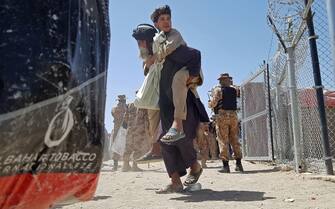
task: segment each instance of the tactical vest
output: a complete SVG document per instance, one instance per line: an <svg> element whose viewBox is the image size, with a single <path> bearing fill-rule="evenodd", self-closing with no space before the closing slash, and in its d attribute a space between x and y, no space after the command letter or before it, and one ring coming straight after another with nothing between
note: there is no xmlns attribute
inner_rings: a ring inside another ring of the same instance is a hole
<svg viewBox="0 0 335 209"><path fill-rule="evenodd" d="M219 100L217 105L214 109L214 113L217 114L220 109L227 110L237 110L237 92L235 88L231 87L221 87L222 99Z"/></svg>

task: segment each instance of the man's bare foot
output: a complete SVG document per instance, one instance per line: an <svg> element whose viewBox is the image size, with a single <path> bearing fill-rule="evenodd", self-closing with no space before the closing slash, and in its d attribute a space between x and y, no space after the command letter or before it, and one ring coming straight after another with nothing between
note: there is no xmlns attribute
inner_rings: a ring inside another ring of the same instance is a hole
<svg viewBox="0 0 335 209"><path fill-rule="evenodd" d="M181 184L170 184L168 185L164 188L161 189L155 192L158 194L164 194L175 193L179 193L183 192L183 185Z"/></svg>
<svg viewBox="0 0 335 209"><path fill-rule="evenodd" d="M183 186L186 186L197 183L197 182L199 179L203 171L203 170L200 165L200 169L198 171L192 170L190 172L185 180L183 184L185 185Z"/></svg>

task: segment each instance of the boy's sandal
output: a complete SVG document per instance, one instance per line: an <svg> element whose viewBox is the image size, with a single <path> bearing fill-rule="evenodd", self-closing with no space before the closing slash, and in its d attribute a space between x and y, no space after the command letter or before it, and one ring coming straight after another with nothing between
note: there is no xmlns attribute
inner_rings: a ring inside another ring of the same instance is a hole
<svg viewBox="0 0 335 209"><path fill-rule="evenodd" d="M197 182L199 179L203 171L202 167L199 171L200 172L195 173L191 173L190 171L190 173L187 177L184 182L184 186L189 186L189 185L197 183Z"/></svg>
<svg viewBox="0 0 335 209"><path fill-rule="evenodd" d="M182 131L178 131L178 130L174 128L170 128L168 132L160 139L162 142L167 143L175 142L185 137L186 136L184 132Z"/></svg>
<svg viewBox="0 0 335 209"><path fill-rule="evenodd" d="M171 184L167 185L165 188L159 189L161 190L156 191L156 194L166 194L175 193L179 193L183 192L183 187L184 186L180 185L176 187Z"/></svg>

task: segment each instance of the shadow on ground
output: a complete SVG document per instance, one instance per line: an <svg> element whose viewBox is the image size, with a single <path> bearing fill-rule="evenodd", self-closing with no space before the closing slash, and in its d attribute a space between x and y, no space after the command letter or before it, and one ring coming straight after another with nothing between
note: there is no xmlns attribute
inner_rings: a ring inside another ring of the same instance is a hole
<svg viewBox="0 0 335 209"><path fill-rule="evenodd" d="M247 170L242 173L238 172L236 172L234 171L234 167L231 167L231 173L229 174L247 174L264 173L269 173L281 171L279 169L275 168L269 169L253 170ZM223 167L221 166L216 166L214 167L207 167L203 169L206 170L211 169L215 169L219 170Z"/></svg>
<svg viewBox="0 0 335 209"><path fill-rule="evenodd" d="M205 170L210 169L217 169L218 170L222 168L222 166L207 166L209 167L204 167Z"/></svg>
<svg viewBox="0 0 335 209"><path fill-rule="evenodd" d="M183 196L175 198L171 198L171 200L174 200L188 202L194 202L215 201L262 201L268 199L276 199L273 197L264 197L265 192L251 191L237 191L233 190L229 191L214 191L210 189L205 189L196 192L188 193L183 193Z"/></svg>
<svg viewBox="0 0 335 209"><path fill-rule="evenodd" d="M96 201L108 199L112 197L113 196L96 196L89 201Z"/></svg>
<svg viewBox="0 0 335 209"><path fill-rule="evenodd" d="M62 209L64 205L65 206L66 206L76 203L80 202L78 201L73 201L75 202L65 203L60 203L56 205L53 207L51 208L54 209ZM113 197L111 196L96 196L94 197L90 200L88 201L96 201L103 200Z"/></svg>
<svg viewBox="0 0 335 209"><path fill-rule="evenodd" d="M109 172L116 173L114 172L128 173L141 173L141 172L145 173L149 172L158 173L165 173L167 172L161 169L144 169L141 171L130 171L132 170L124 172L122 170L122 168L118 169L117 171L113 171L111 167L110 169L103 168L99 171L104 172Z"/></svg>
<svg viewBox="0 0 335 209"><path fill-rule="evenodd" d="M249 171L247 170L242 173L244 174L248 174L263 173L268 173L277 172L281 171L276 168L271 168L273 169L269 169L255 170L249 170Z"/></svg>

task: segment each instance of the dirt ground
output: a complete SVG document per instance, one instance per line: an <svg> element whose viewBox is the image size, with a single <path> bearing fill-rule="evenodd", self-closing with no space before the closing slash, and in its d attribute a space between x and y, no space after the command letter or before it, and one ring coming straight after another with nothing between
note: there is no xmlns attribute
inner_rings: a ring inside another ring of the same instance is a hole
<svg viewBox="0 0 335 209"><path fill-rule="evenodd" d="M221 165L220 161L212 161L208 163L209 168L205 169L199 181L202 185L202 190L190 193L170 194L156 194L155 190L165 186L169 181L164 166L163 162L159 162L139 165L145 171L141 172L120 172L122 171L111 172L111 162L107 162L102 169L98 187L95 197L91 201L56 207L58 209L112 209L116 208L129 209L133 208L140 209L154 208L161 209L197 208L201 209L206 208L246 209L261 208L267 209L271 208L278 209L288 208L311 209L335 209L335 183L321 180L311 180L310 175L302 174L297 174L292 171L281 172L273 166L262 164L255 164L248 162L243 162L246 172L243 174L233 172L229 174L222 174L217 172ZM233 161L229 164L233 165ZM235 166L231 166L232 170Z"/></svg>

